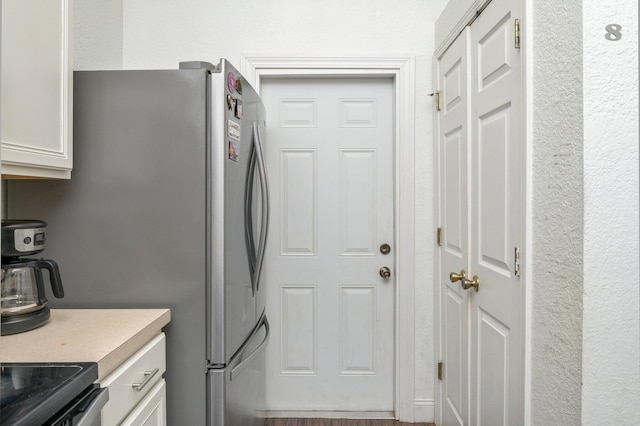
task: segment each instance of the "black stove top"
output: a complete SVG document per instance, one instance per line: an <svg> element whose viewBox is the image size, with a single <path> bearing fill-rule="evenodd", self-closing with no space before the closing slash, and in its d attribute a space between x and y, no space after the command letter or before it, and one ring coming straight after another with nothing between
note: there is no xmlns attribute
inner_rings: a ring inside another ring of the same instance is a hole
<svg viewBox="0 0 640 426"><path fill-rule="evenodd" d="M88 388L98 377L97 363L2 363L0 367L0 425L30 426L44 424L57 412Z"/></svg>

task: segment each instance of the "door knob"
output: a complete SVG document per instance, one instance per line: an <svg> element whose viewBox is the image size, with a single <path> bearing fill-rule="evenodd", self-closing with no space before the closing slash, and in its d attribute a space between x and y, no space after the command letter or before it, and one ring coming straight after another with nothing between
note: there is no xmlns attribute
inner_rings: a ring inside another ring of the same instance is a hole
<svg viewBox="0 0 640 426"><path fill-rule="evenodd" d="M463 280L466 278L466 272L463 270L461 270L460 274L453 272L450 273L450 281L453 283Z"/></svg>
<svg viewBox="0 0 640 426"><path fill-rule="evenodd" d="M461 280L461 285L464 290L467 290L471 288L475 288L476 292L479 290L480 281L478 276L476 274L473 278L473 280L466 279L466 273L463 269L459 274L454 272L450 272L450 282L454 283Z"/></svg>
<svg viewBox="0 0 640 426"><path fill-rule="evenodd" d="M473 287L473 289L474 287L476 292L479 291L479 287L480 283L479 278L476 274L472 280L471 280L464 278L461 283L462 289L467 290Z"/></svg>
<svg viewBox="0 0 640 426"><path fill-rule="evenodd" d="M380 268L379 273L381 277L385 279L389 279L391 275L391 271L389 267L384 266Z"/></svg>

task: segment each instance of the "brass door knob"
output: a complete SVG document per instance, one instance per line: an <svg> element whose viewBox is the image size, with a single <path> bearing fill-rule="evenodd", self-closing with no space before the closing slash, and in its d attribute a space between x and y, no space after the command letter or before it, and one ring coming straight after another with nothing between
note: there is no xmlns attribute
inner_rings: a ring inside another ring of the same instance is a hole
<svg viewBox="0 0 640 426"><path fill-rule="evenodd" d="M453 272L450 273L450 281L453 283L463 280L466 278L466 272L463 270L461 270L460 274Z"/></svg>
<svg viewBox="0 0 640 426"><path fill-rule="evenodd" d="M471 280L464 278L461 283L462 289L467 290L473 287L473 289L474 287L476 292L479 291L479 287L480 283L479 278L476 274L472 280Z"/></svg>
<svg viewBox="0 0 640 426"><path fill-rule="evenodd" d="M479 291L479 287L480 283L479 278L476 274L473 278L473 280L466 279L466 272L462 269L459 274L454 272L450 272L450 282L454 283L461 280L461 285L464 290L467 290L471 288L475 288L476 292Z"/></svg>
<svg viewBox="0 0 640 426"><path fill-rule="evenodd" d="M391 271L389 267L384 266L380 268L379 273L381 277L385 279L389 279L391 275Z"/></svg>

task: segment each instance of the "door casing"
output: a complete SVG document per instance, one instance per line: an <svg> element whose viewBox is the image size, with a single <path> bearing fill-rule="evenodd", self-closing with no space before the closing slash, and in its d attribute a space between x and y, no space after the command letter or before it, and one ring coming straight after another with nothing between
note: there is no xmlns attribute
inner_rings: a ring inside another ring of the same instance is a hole
<svg viewBox="0 0 640 426"><path fill-rule="evenodd" d="M394 237L397 246L394 262L396 266L395 317L395 418L401 421L413 422L415 418L415 326L415 310L414 306L415 284L415 198L414 194L415 180L414 136L415 132L415 61L413 57L339 58L334 57L322 58L310 58L271 56L243 56L240 63L240 71L260 94L262 78L295 77L369 76L376 77L390 77L394 80L395 90L395 145L394 149L395 167Z"/></svg>

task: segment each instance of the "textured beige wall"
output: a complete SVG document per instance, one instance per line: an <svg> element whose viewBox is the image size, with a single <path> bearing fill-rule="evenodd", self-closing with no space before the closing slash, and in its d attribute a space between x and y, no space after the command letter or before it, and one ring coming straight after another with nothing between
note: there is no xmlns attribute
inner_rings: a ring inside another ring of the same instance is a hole
<svg viewBox="0 0 640 426"><path fill-rule="evenodd" d="M532 103L533 115L532 248L532 252L531 384L531 417L533 425L579 425L581 420L583 254L583 127L582 104L582 2L578 0L559 2L551 0L537 0L533 2L533 95Z"/></svg>
<svg viewBox="0 0 640 426"><path fill-rule="evenodd" d="M638 37L638 0L584 0L584 108L585 120L584 165L585 183L584 300L582 425L589 426L608 424L617 425L640 425L640 386L639 237L639 178ZM617 41L606 40L606 25L620 24L622 38Z"/></svg>

